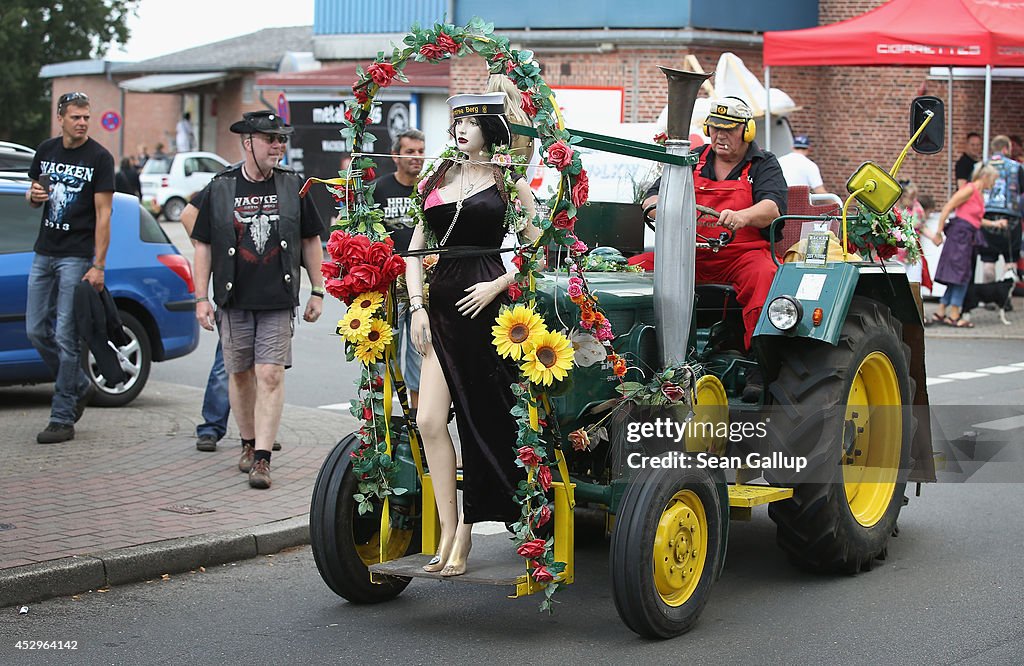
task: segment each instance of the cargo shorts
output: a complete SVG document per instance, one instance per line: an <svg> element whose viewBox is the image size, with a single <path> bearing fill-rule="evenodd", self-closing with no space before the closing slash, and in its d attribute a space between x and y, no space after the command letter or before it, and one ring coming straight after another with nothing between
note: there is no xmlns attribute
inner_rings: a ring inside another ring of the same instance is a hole
<svg viewBox="0 0 1024 666"><path fill-rule="evenodd" d="M291 341L294 333L294 309L268 310L248 310L228 308L219 308L216 313L216 320L223 350L225 370L229 373L246 372L257 364L279 365L289 368L292 363Z"/></svg>

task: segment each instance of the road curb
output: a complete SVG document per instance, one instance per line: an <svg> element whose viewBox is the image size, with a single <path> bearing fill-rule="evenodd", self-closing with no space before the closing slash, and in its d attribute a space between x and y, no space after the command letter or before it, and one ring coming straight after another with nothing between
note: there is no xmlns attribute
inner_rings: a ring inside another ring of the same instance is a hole
<svg viewBox="0 0 1024 666"><path fill-rule="evenodd" d="M86 592L94 589L157 578L164 574L178 573L279 552L284 549L309 544L309 518L305 515L233 531L186 537L81 555L7 569L0 569L0 608Z"/></svg>

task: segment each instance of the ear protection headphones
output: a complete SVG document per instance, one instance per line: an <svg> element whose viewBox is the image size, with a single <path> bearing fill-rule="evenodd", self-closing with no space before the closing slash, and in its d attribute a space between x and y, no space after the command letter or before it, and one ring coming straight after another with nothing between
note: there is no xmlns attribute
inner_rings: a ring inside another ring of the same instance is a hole
<svg viewBox="0 0 1024 666"><path fill-rule="evenodd" d="M728 111L725 105L717 105L712 111L717 115L737 122L743 125L742 139L745 143L749 143L753 142L756 136L756 125L753 119L743 119L728 115ZM703 132L705 136L710 136L710 126L705 118L703 125ZM734 99L740 102L745 106L747 105L742 99L734 96L728 96L723 99Z"/></svg>

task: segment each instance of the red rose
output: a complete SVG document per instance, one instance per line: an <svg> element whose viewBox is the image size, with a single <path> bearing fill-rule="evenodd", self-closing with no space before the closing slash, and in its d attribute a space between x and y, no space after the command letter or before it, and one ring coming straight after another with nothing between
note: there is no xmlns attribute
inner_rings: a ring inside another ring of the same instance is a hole
<svg viewBox="0 0 1024 666"><path fill-rule="evenodd" d="M880 259L887 260L894 256L897 252L897 248L895 246L886 244L887 245L877 246L875 248L876 253Z"/></svg>
<svg viewBox="0 0 1024 666"><path fill-rule="evenodd" d="M371 244L366 253L366 262L379 268L383 268L388 259L392 254L391 247L384 243L378 241Z"/></svg>
<svg viewBox="0 0 1024 666"><path fill-rule="evenodd" d="M511 300L514 301L518 300L522 295L522 290L517 282L513 282L508 288L507 292Z"/></svg>
<svg viewBox="0 0 1024 666"><path fill-rule="evenodd" d="M387 62L376 63L376 62L367 67L366 72L377 85L381 87L389 86L397 73L393 65Z"/></svg>
<svg viewBox="0 0 1024 666"><path fill-rule="evenodd" d="M355 123L356 121L353 112L352 108L346 108L344 115L345 120L351 123Z"/></svg>
<svg viewBox="0 0 1024 666"><path fill-rule="evenodd" d="M340 259L341 263L350 269L353 267L366 262L366 255L371 243L366 236L358 235L353 235L347 240L341 250Z"/></svg>
<svg viewBox="0 0 1024 666"><path fill-rule="evenodd" d="M371 167L372 168L367 168L363 169L363 173L362 180L365 182L369 182L375 180L376 176L375 170Z"/></svg>
<svg viewBox="0 0 1024 666"><path fill-rule="evenodd" d="M528 446L524 446L517 449L518 459L522 461L527 467L536 466L540 464L541 460L532 447Z"/></svg>
<svg viewBox="0 0 1024 666"><path fill-rule="evenodd" d="M537 476L538 482L545 492L551 489L552 481L552 475L549 467L545 465L539 467Z"/></svg>
<svg viewBox="0 0 1024 666"><path fill-rule="evenodd" d="M664 396L671 402L678 402L685 397L685 391L678 385L671 382L666 382L661 386L661 390Z"/></svg>
<svg viewBox="0 0 1024 666"><path fill-rule="evenodd" d="M339 230L334 230L330 236L327 245L327 249L331 257L336 261L340 261L343 247L350 237L349 233Z"/></svg>
<svg viewBox="0 0 1024 666"><path fill-rule="evenodd" d="M521 91L521 107L526 114L531 118L537 115L538 110L529 91Z"/></svg>
<svg viewBox="0 0 1024 666"><path fill-rule="evenodd" d="M364 421L372 421L373 417L373 413L371 408L367 406L364 406L362 412L362 417Z"/></svg>
<svg viewBox="0 0 1024 666"><path fill-rule="evenodd" d="M589 195L589 179L586 170L581 170L572 188L571 196L572 204L578 208L582 206L588 201Z"/></svg>
<svg viewBox="0 0 1024 666"><path fill-rule="evenodd" d="M555 227L561 229L573 229L576 221L575 217L570 218L564 209L556 214L552 222Z"/></svg>
<svg viewBox="0 0 1024 666"><path fill-rule="evenodd" d="M547 570L545 566L541 565L534 568L531 574L534 580L538 582L550 582L554 580L553 575Z"/></svg>
<svg viewBox="0 0 1024 666"><path fill-rule="evenodd" d="M440 32L437 37L436 42L437 47L448 53L456 54L459 48L458 44L450 36L443 32Z"/></svg>
<svg viewBox="0 0 1024 666"><path fill-rule="evenodd" d="M521 556L528 559L533 559L542 556L544 553L546 548L546 544L545 540L539 538L525 543L518 548L517 553Z"/></svg>
<svg viewBox="0 0 1024 666"><path fill-rule="evenodd" d="M382 269L383 280L388 284L397 277L405 272L406 264L403 257L396 255L391 255L385 263Z"/></svg>
<svg viewBox="0 0 1024 666"><path fill-rule="evenodd" d="M352 297L351 291L348 286L343 280L337 279L333 279L327 278L324 285L326 291L334 297L344 301Z"/></svg>
<svg viewBox="0 0 1024 666"><path fill-rule="evenodd" d="M534 527L538 528L548 523L551 517L551 510L548 505L544 505L534 513Z"/></svg>
<svg viewBox="0 0 1024 666"><path fill-rule="evenodd" d="M369 96L366 90L366 86L361 86L357 87L353 87L353 91L355 99L360 105L365 105L369 100Z"/></svg>
<svg viewBox="0 0 1024 666"><path fill-rule="evenodd" d="M446 55L446 51L437 45L428 43L423 45L418 52L425 57L432 60L437 60L442 58Z"/></svg>
<svg viewBox="0 0 1024 666"><path fill-rule="evenodd" d="M325 280L328 279L335 279L339 277L341 268L338 264L333 261L323 261L321 268L321 272Z"/></svg>
<svg viewBox="0 0 1024 666"><path fill-rule="evenodd" d="M521 271L525 260L521 254L515 254L512 259L512 263L516 266L517 270Z"/></svg>
<svg viewBox="0 0 1024 666"><path fill-rule="evenodd" d="M372 381L371 386L373 390L378 391L382 389L384 385L384 378L378 375L373 377Z"/></svg>
<svg viewBox="0 0 1024 666"><path fill-rule="evenodd" d="M349 276L352 278L354 290L358 293L371 290L375 290L378 284L381 280L381 271L378 267L367 264L360 264L350 269Z"/></svg>
<svg viewBox="0 0 1024 666"><path fill-rule="evenodd" d="M547 150L547 154L545 160L547 164L561 171L572 163L573 155L572 149L562 141L560 140L552 144Z"/></svg>
<svg viewBox="0 0 1024 666"><path fill-rule="evenodd" d="M511 74L515 68L517 64L514 59L510 59L506 61L505 66L506 70L506 74Z"/></svg>

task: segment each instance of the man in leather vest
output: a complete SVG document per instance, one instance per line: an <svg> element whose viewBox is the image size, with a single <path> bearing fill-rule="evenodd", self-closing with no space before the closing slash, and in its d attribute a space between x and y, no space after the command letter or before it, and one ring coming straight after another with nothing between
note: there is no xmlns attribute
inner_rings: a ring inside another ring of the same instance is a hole
<svg viewBox="0 0 1024 666"><path fill-rule="evenodd" d="M196 315L201 326L212 331L216 322L222 344L225 367L229 376L229 399L243 443L239 469L248 475L251 488L270 488L270 458L281 417L284 395L284 370L291 365L291 347L295 310L300 305L300 267L304 264L313 288L303 313L306 322L315 322L322 312L323 284L319 269L323 256L319 233L323 226L310 199L300 199L301 179L292 171L278 166L293 128L271 111L248 112L229 129L240 136L246 159L218 174L192 202L200 210L191 235L195 245ZM213 299L218 308L214 314L209 297L211 272L215 276Z"/></svg>
<svg viewBox="0 0 1024 666"><path fill-rule="evenodd" d="M744 345L749 351L753 332L777 270L771 256L768 236L769 226L775 218L785 214L788 190L786 181L778 160L772 153L764 151L754 142L755 131L752 111L744 101L733 97L712 100L704 131L710 143L696 150L700 157L694 171L695 203L721 212L719 219L702 214L698 214L697 233L708 238L716 238L722 232L734 232L735 236L731 243L717 252L697 250L695 274L697 282L731 284L743 309L742 316L745 330ZM748 374L742 398L746 402L759 402L763 390L763 379L759 368L754 366ZM643 207L657 203L659 180L648 191ZM635 257L629 262L644 264Z"/></svg>
<svg viewBox="0 0 1024 666"><path fill-rule="evenodd" d="M996 262L1001 254L1009 265L1015 265L1020 255L1021 243L1021 217L1020 198L1024 188L1024 167L1011 158L1011 141L1007 136L998 135L991 142L991 156L989 164L996 168L1000 175L991 189L984 192L986 220L1006 220L994 225L983 225L982 229L987 245L979 249L979 254L982 264L982 283L994 282L996 275Z"/></svg>

